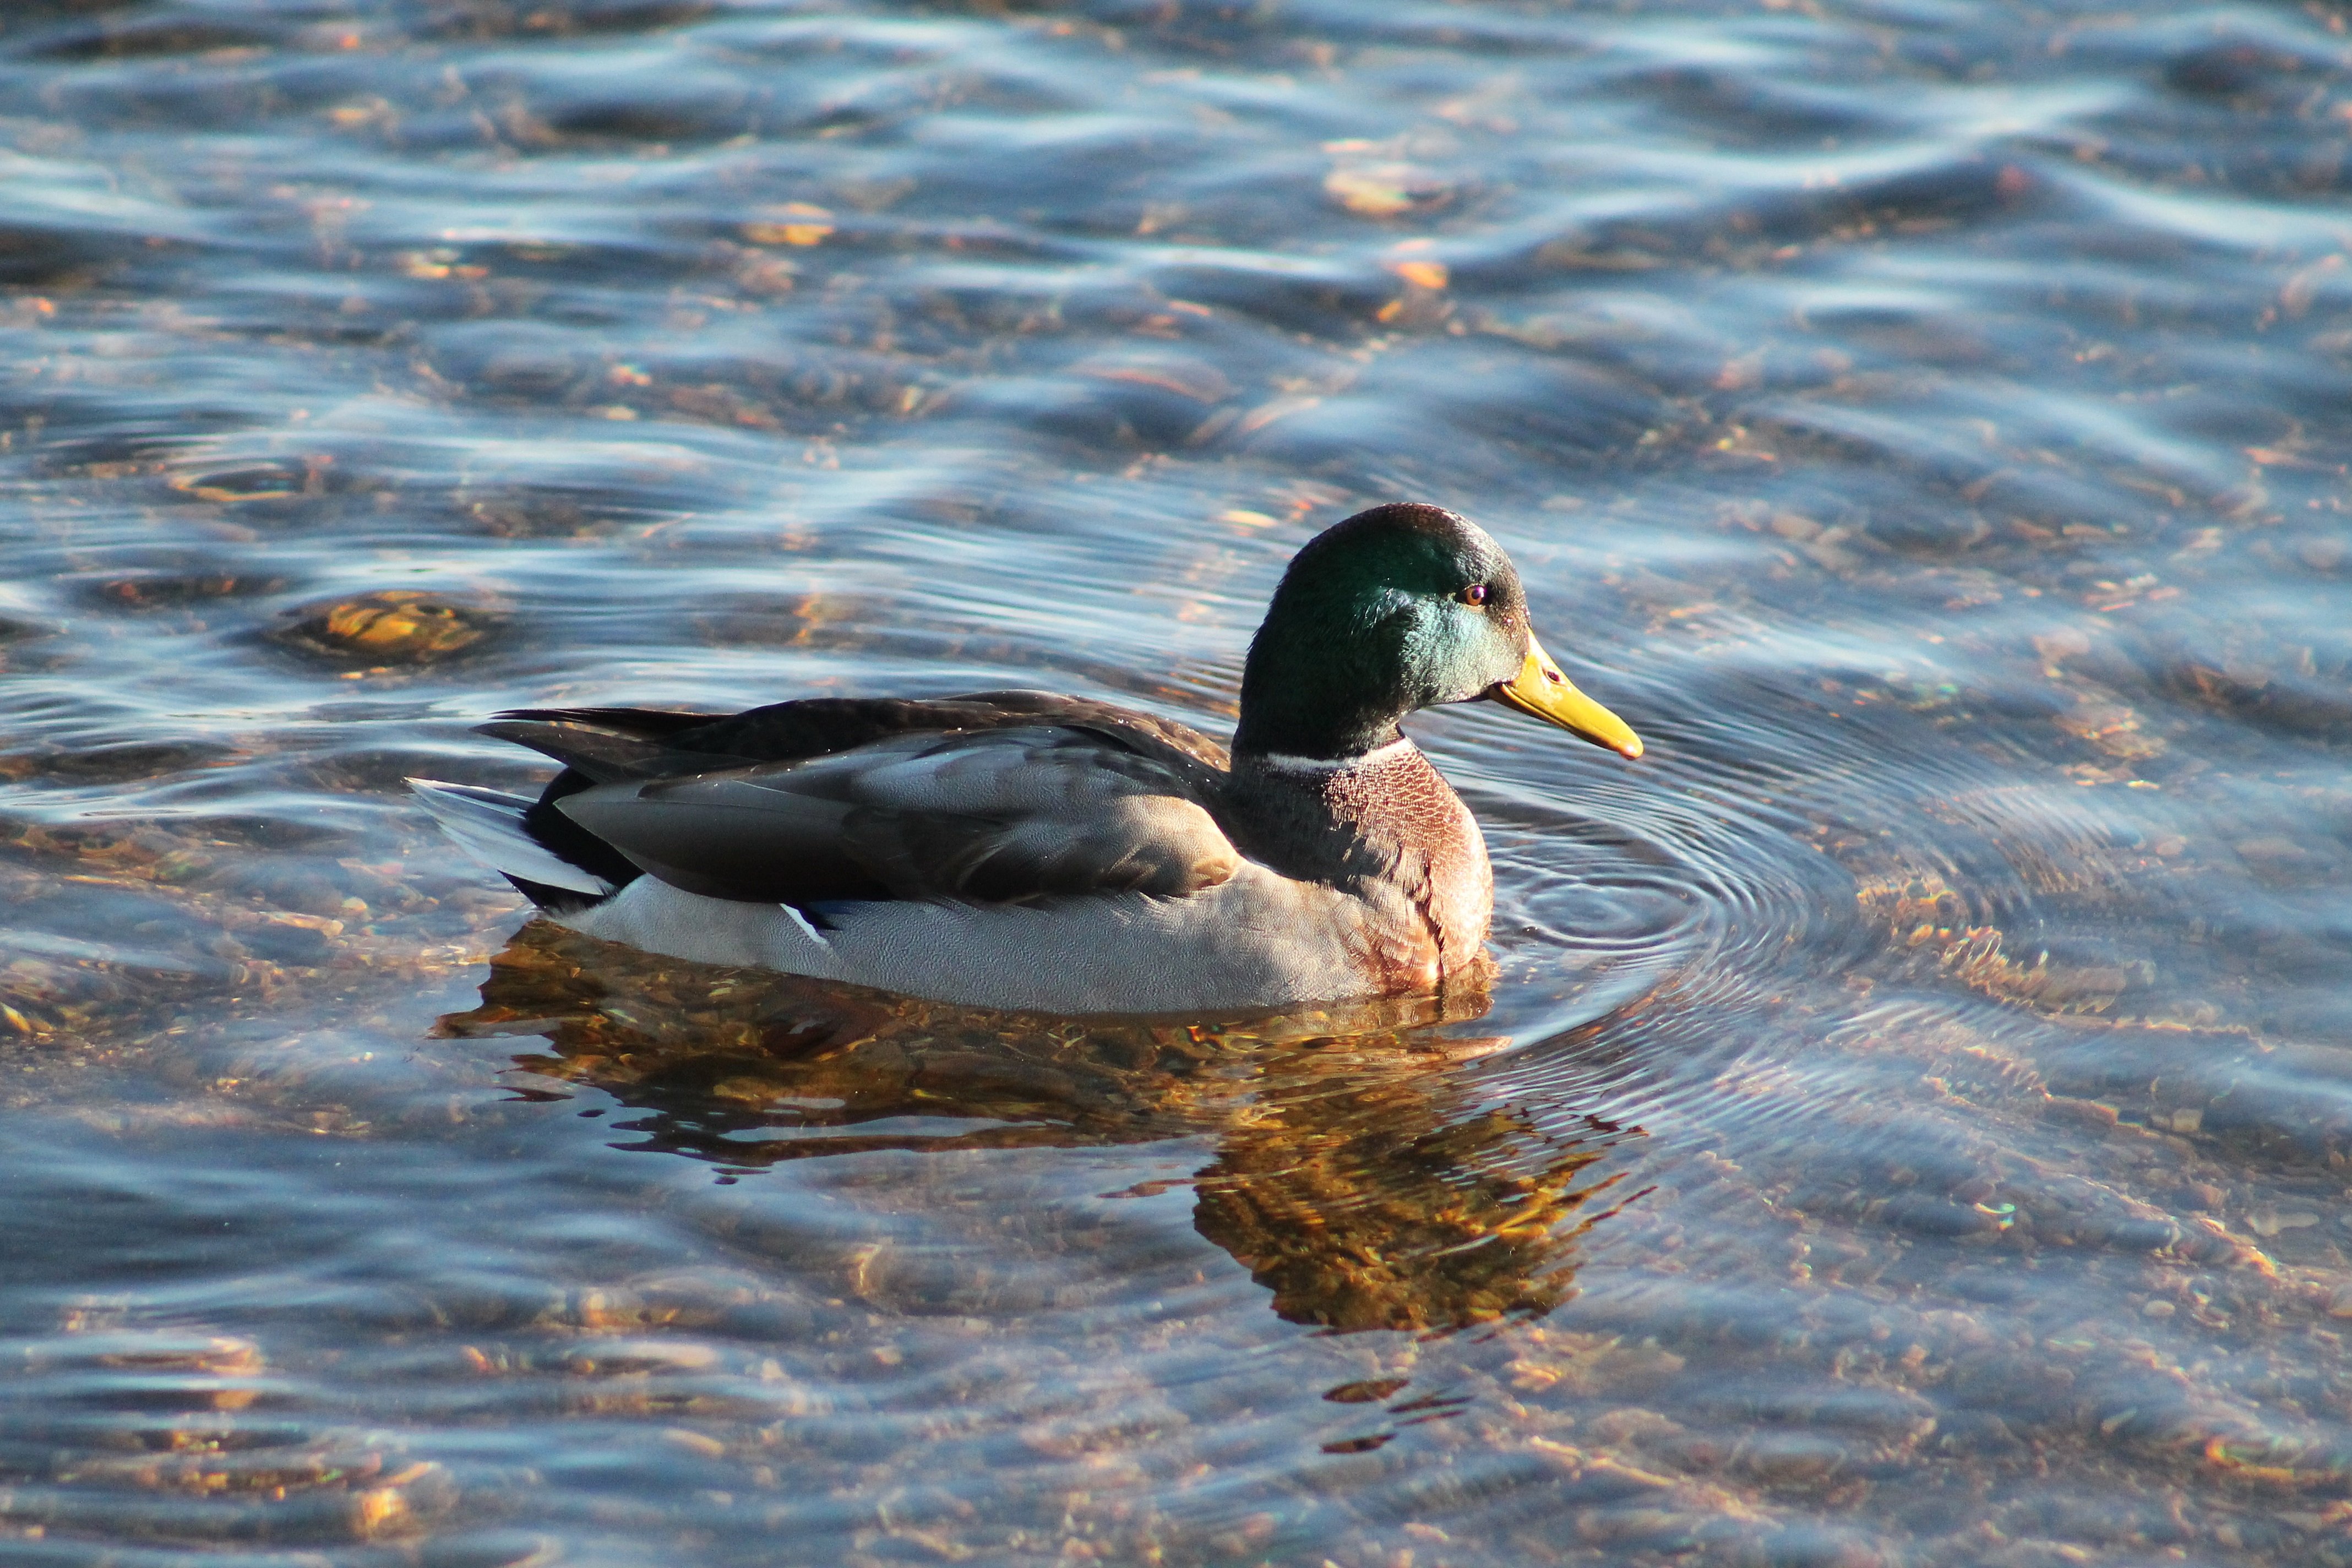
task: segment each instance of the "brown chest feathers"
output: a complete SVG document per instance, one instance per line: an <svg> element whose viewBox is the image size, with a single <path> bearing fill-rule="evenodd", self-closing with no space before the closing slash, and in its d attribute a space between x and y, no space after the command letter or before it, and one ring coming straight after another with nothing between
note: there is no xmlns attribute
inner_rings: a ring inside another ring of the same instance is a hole
<svg viewBox="0 0 2352 1568"><path fill-rule="evenodd" d="M1237 757L1228 787L1232 836L1242 851L1287 877L1326 883L1365 900L1364 963L1386 984L1401 990L1431 986L1475 963L1481 951L1491 915L1493 881L1484 840L1475 817L1418 748L1405 742L1382 748L1353 765L1313 766L1258 757Z"/></svg>

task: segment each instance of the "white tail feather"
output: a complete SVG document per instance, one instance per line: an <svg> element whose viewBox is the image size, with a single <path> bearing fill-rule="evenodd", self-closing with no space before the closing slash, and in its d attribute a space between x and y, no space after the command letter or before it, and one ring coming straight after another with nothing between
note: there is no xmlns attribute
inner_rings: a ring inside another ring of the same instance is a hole
<svg viewBox="0 0 2352 1568"><path fill-rule="evenodd" d="M534 883L600 898L613 893L614 885L593 873L558 858L531 837L523 824L523 814L535 803L530 798L481 787L411 777L407 782L441 829L474 858L492 868Z"/></svg>

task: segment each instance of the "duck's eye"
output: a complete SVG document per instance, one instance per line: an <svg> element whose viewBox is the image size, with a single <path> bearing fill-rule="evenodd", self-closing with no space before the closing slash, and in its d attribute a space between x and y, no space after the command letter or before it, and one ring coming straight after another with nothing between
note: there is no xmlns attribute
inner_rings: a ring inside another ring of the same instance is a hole
<svg viewBox="0 0 2352 1568"><path fill-rule="evenodd" d="M1488 585L1483 583L1471 584L1461 591L1460 596L1463 602L1474 606L1482 605L1486 603L1489 593Z"/></svg>

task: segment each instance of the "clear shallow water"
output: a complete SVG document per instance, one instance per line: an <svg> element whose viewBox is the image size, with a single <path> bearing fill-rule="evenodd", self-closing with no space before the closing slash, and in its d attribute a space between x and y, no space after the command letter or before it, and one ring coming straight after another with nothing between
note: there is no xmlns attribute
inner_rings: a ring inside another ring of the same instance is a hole
<svg viewBox="0 0 2352 1568"><path fill-rule="evenodd" d="M15 5L0 28L0 1062L8 1266L0 1275L0 1554L14 1562L1529 1563L2264 1563L2350 1559L2352 929L2347 393L2352 390L2352 55L2332 8L1102 6L1074 10L436 3ZM1222 726L1264 594L1299 542L1361 504L1402 496L1460 507L1514 550L1549 643L1652 743L1636 768L1489 710L1427 716L1416 731L1486 820L1501 881L1490 1006L1449 1019L1400 1008L1191 1028L1011 1020L638 959L548 931L428 831L403 774L521 785L533 763L467 730L501 706L1055 685Z"/></svg>

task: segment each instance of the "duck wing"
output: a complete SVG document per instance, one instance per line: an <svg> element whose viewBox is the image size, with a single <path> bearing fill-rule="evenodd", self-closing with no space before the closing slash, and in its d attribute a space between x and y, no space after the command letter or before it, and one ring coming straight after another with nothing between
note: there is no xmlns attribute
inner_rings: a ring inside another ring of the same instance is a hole
<svg viewBox="0 0 2352 1568"><path fill-rule="evenodd" d="M1212 795L1229 761L1222 745L1186 726L1097 700L1035 691L1001 689L939 699L805 699L726 715L625 708L528 709L505 712L481 731L523 744L567 765L520 815L520 828L532 843L600 883L618 889L640 875L639 865L561 809L561 802L597 785L623 781L721 773L748 763L800 762L852 752L878 742L974 731L1054 725L1084 731L1118 750L1157 762L1175 772L1196 798ZM812 853L793 879L825 889L812 898L892 897L887 886ZM551 908L577 901L579 895L526 879L508 868L509 878L536 901Z"/></svg>
<svg viewBox="0 0 2352 1568"><path fill-rule="evenodd" d="M633 778L611 731L596 734L592 756L574 750L562 734L521 735L521 723L499 731L558 757L595 781L553 802L563 816L639 869L692 892L726 899L808 906L846 900L904 899L1015 903L1054 897L1138 892L1180 898L1229 879L1241 858L1208 808L1202 765L1187 753L1172 763L1089 729L1034 723L944 732L918 731L803 760L683 773L673 768L671 747L646 742Z"/></svg>
<svg viewBox="0 0 2352 1568"><path fill-rule="evenodd" d="M862 698L795 700L726 715L618 708L515 710L498 715L499 720L537 721L601 731L679 750L728 755L753 762L792 762L846 751L902 735L1051 725L1088 730L1184 771L1203 768L1221 773L1230 765L1224 747L1188 726L1098 700L1045 692L1007 689L934 699Z"/></svg>

